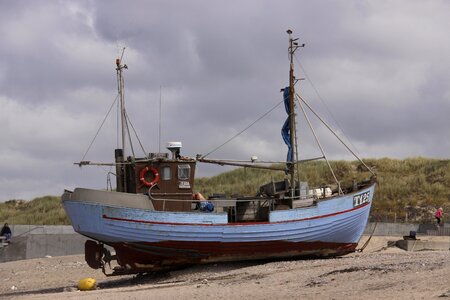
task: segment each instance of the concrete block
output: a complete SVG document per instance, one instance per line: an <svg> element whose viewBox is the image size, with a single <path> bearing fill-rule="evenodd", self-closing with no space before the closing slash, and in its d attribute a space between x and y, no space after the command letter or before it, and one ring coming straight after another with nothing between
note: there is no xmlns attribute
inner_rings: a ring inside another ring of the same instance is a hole
<svg viewBox="0 0 450 300"><path fill-rule="evenodd" d="M399 240L396 242L396 246L404 250L409 251L435 250L446 250L446 251L450 250L450 242L448 241L439 241L419 240Z"/></svg>

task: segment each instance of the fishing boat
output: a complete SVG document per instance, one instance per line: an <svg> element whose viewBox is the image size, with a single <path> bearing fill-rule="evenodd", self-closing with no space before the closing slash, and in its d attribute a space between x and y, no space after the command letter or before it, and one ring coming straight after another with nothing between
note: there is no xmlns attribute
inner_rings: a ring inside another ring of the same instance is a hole
<svg viewBox="0 0 450 300"><path fill-rule="evenodd" d="M304 46L288 29L289 41L288 47L290 60L289 85L283 89L283 100L288 116L282 127L282 136L288 147L287 160L281 164L265 164L254 157L248 161L236 161L213 159L198 154L195 158L181 156L182 142L168 142L168 153L152 153L141 158L125 154L129 126L123 98L124 85L123 72L127 67L119 57L116 61L119 106L121 117L122 137L121 146L115 149L115 161L110 163L98 163L82 160L77 165L108 165L115 169L116 187L103 190L76 188L72 191L65 190L62 196L62 203L75 231L88 238L85 244L85 258L89 266L95 269L101 268L106 275L119 275L151 272L195 264L229 261L339 256L354 252L367 224L376 184L376 175L363 161L358 158L368 173L367 178L348 187L341 186L325 154L320 158L325 160L336 181L327 186L309 187L308 181L300 181L298 166L305 161L298 158L295 109L300 108L304 112L312 107L295 92L294 57L295 51ZM260 168L284 173L284 180L264 184L251 196L211 195L205 197L193 189L196 163L209 163L247 168ZM317 115L327 128L332 128ZM117 266L111 268L111 262Z"/></svg>

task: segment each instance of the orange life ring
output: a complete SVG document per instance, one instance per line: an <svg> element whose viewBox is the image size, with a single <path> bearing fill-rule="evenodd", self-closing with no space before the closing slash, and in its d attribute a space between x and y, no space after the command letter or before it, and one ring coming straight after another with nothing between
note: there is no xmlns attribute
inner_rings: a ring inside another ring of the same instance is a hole
<svg viewBox="0 0 450 300"><path fill-rule="evenodd" d="M146 186L150 187L156 185L159 180L159 175L158 171L154 168L150 166L146 166L145 168L141 169L140 174L140 181ZM145 178L145 174L149 171L151 171L152 172L154 176L154 180L150 182L146 181Z"/></svg>

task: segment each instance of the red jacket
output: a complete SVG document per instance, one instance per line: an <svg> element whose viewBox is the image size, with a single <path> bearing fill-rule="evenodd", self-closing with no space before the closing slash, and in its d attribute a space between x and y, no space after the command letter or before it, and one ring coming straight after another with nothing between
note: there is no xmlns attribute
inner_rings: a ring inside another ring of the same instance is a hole
<svg viewBox="0 0 450 300"><path fill-rule="evenodd" d="M440 210L436 211L435 215L437 218L441 218L442 216L442 212L443 211Z"/></svg>

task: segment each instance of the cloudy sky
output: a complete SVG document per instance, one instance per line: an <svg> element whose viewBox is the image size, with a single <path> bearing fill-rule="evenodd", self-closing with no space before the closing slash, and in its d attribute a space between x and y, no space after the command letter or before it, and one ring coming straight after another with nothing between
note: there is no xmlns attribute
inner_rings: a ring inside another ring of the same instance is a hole
<svg viewBox="0 0 450 300"><path fill-rule="evenodd" d="M0 201L32 198L45 195L58 195L77 186L105 188L109 168L74 166L83 156L117 94L114 60L125 46L124 62L130 67L125 72L127 109L131 120L148 152L158 152L159 144L158 132L160 93L161 89L162 151L167 141L183 141L182 155L194 156L198 153L207 153L237 133L281 101L280 90L288 81L287 28L307 46L297 52L296 75L308 79L297 83L297 89L308 102L348 139L361 156L401 158L419 156L445 158L450 156L449 122L450 108L450 1L384 1L380 0L316 1L68 1L0 1ZM283 106L279 107L243 134L215 152L209 157L247 159L252 155L269 160L283 160L287 153L279 132L286 117ZM113 160L113 151L117 144L116 114L113 110L85 159L106 162ZM334 159L352 159L341 146L331 139L326 130L311 117L327 153ZM319 152L309 134L300 134L300 154L305 158L318 156ZM208 176L226 170L222 168L199 165L198 176ZM299 127L305 127L304 121L299 118Z"/></svg>

